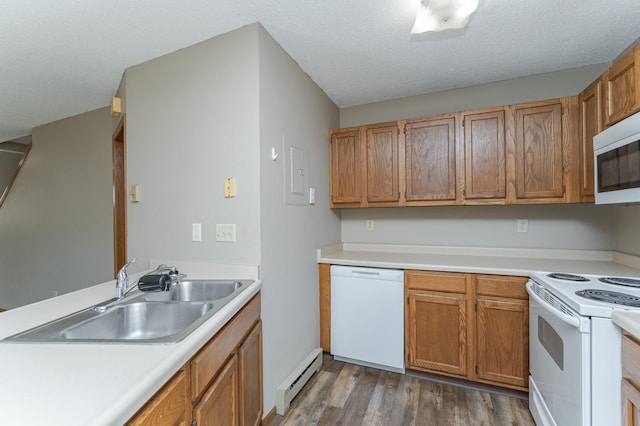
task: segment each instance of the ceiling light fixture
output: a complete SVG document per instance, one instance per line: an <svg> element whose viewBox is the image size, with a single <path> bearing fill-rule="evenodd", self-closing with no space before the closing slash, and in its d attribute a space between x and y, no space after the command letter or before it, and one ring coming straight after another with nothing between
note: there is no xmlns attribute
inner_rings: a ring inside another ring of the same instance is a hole
<svg viewBox="0 0 640 426"><path fill-rule="evenodd" d="M430 31L436 32L451 29L460 29L467 25L470 16L477 8L478 4L478 0L421 0L414 25L411 31L412 34L418 34Z"/></svg>

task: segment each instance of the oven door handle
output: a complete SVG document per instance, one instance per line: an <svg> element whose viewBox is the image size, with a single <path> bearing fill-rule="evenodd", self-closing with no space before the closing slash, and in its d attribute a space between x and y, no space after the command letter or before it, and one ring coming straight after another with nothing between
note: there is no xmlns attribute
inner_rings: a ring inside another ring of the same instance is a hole
<svg viewBox="0 0 640 426"><path fill-rule="evenodd" d="M579 319L565 314L560 311L545 301L536 294L530 289L529 285L527 285L526 289L531 298L535 300L539 304L544 307L546 311L550 313L558 319L576 328L580 329L580 323Z"/></svg>

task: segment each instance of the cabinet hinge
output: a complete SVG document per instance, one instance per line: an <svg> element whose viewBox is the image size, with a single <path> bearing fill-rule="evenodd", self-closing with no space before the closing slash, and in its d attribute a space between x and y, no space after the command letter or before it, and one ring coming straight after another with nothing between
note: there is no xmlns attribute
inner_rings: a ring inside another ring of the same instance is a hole
<svg viewBox="0 0 640 426"><path fill-rule="evenodd" d="M406 301L407 299L407 304L411 303L409 301L409 296L407 296L407 297Z"/></svg>
<svg viewBox="0 0 640 426"><path fill-rule="evenodd" d="M465 125L466 118L462 120L462 125L464 128Z"/></svg>
<svg viewBox="0 0 640 426"><path fill-rule="evenodd" d="M561 105L561 115L564 115L564 106Z"/></svg>
<svg viewBox="0 0 640 426"><path fill-rule="evenodd" d="M562 189L563 194L567 193L566 192L566 185L563 184Z"/></svg>
<svg viewBox="0 0 640 426"><path fill-rule="evenodd" d="M474 304L474 311L477 312L477 304L478 303Z"/></svg>
<svg viewBox="0 0 640 426"><path fill-rule="evenodd" d="M475 373L478 374L478 367L476 364L475 369Z"/></svg>

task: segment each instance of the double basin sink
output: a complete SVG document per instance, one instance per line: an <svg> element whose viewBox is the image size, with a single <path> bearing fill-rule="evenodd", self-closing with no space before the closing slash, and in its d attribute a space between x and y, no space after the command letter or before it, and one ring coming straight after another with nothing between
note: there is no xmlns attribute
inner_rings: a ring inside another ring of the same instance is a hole
<svg viewBox="0 0 640 426"><path fill-rule="evenodd" d="M185 280L173 285L169 291L151 292L141 292L119 300L115 300L80 311L4 339L7 342L40 342L53 343L57 342L100 343L157 343L164 344L179 342L196 329L249 286L254 281L218 280Z"/></svg>

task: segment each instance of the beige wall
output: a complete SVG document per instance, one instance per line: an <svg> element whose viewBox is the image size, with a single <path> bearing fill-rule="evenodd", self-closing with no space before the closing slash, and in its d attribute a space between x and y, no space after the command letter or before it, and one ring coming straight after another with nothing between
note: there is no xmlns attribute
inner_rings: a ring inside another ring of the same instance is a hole
<svg viewBox="0 0 640 426"><path fill-rule="evenodd" d="M54 291L61 294L113 279L112 177L111 160L111 119L107 107L38 127L33 130L32 149L14 184L11 194L0 209L0 308L11 308L51 297Z"/></svg>
<svg viewBox="0 0 640 426"><path fill-rule="evenodd" d="M338 125L338 108L262 28L259 33L260 82L260 174L261 270L264 286L263 297L265 410L269 411L275 404L275 389L319 342L319 311L316 253L317 248L338 243L340 239L340 219L329 207L328 152L328 131ZM307 159L305 194L298 202L305 203L300 205L285 204L283 192L289 191L285 176L288 172L289 150L283 148L283 139L285 145L303 149ZM316 205L308 205L308 186L317 188ZM272 146L279 152L279 158L273 162L271 155Z"/></svg>

